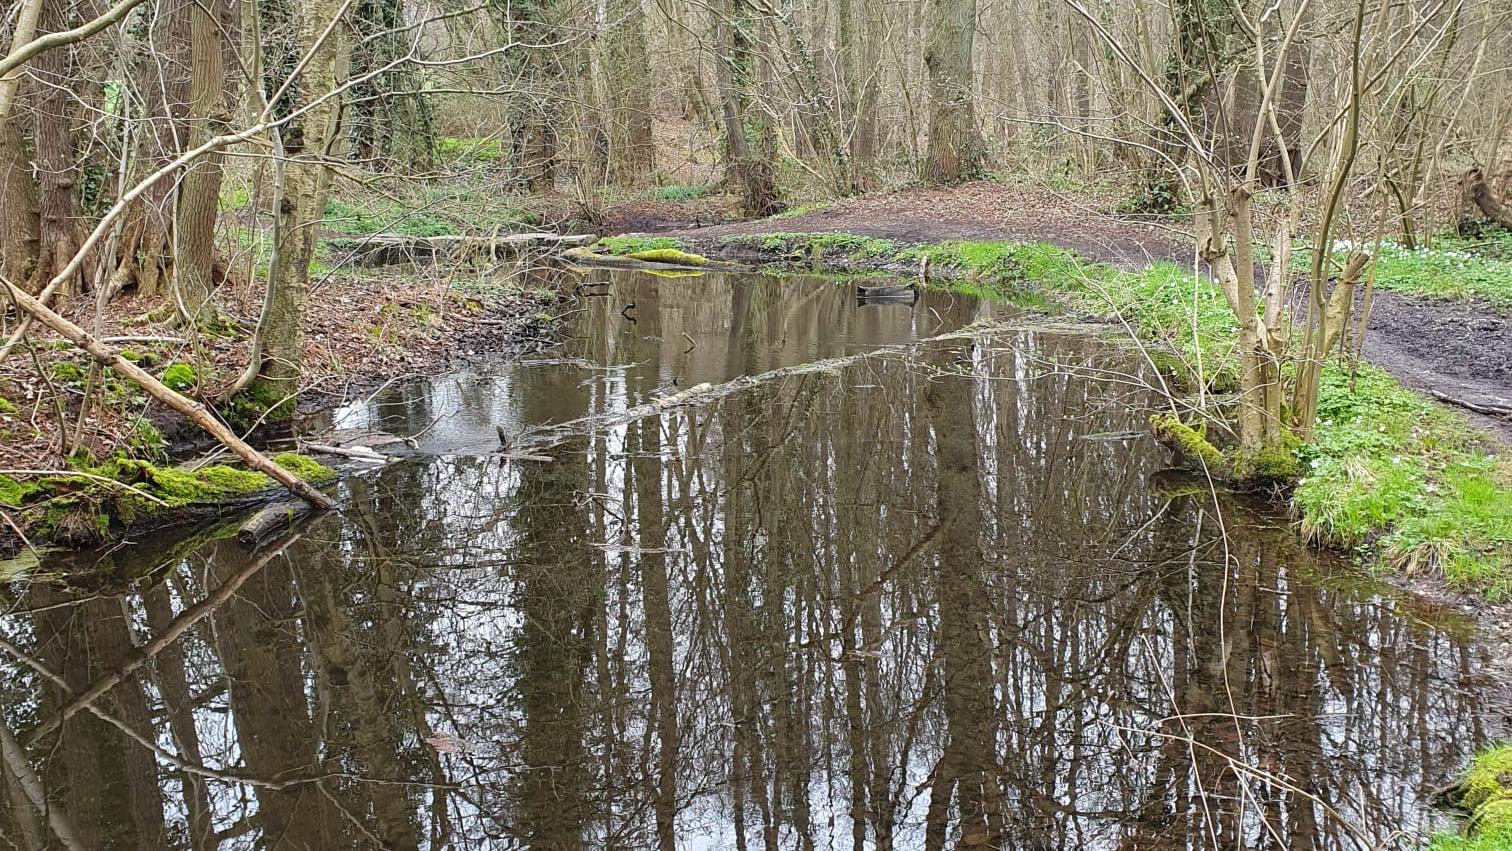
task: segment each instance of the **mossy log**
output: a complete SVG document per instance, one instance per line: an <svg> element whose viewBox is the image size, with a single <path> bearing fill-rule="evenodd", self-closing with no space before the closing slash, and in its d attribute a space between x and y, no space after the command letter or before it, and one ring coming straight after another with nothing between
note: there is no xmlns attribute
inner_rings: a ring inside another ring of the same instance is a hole
<svg viewBox="0 0 1512 851"><path fill-rule="evenodd" d="M282 501L265 507L259 510L241 524L236 534L238 543L248 549L255 549L259 543L270 535L291 525L301 518L310 513L310 505L300 501Z"/></svg>
<svg viewBox="0 0 1512 851"><path fill-rule="evenodd" d="M589 245L598 239L594 234L568 235L539 232L488 236L469 236L455 235L416 237L394 234L375 234L367 237L332 241L332 248L346 252L345 261L361 266L378 266L410 263L428 265L444 262L459 262L478 257L490 260L505 259L529 251L556 253L573 247Z"/></svg>
<svg viewBox="0 0 1512 851"><path fill-rule="evenodd" d="M1302 465L1298 453L1300 444L1290 436L1277 445L1265 447L1257 451L1224 452L1208 440L1204 432L1169 414L1158 414L1150 416L1149 423L1153 437L1173 452L1181 462L1218 482L1245 489L1270 489L1285 488L1295 483L1302 473Z"/></svg>
<svg viewBox="0 0 1512 851"><path fill-rule="evenodd" d="M566 259L581 266L642 271L748 271L751 267L740 264L713 260L699 255L673 250L653 250L627 255L615 255L596 253L586 248L573 248L562 254Z"/></svg>

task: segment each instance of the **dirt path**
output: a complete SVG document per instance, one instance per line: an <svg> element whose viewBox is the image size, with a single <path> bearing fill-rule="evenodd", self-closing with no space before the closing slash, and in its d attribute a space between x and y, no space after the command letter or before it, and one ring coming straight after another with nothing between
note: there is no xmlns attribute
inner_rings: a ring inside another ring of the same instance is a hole
<svg viewBox="0 0 1512 851"><path fill-rule="evenodd" d="M918 189L849 199L829 207L790 217L680 229L670 232L704 240L730 235L778 232L843 232L907 242L930 242L952 239L1042 240L1072 248L1088 258L1133 269L1157 260L1193 263L1190 239L1183 224L1160 224L1112 216L1113 196L1060 193L1044 188L972 182L952 189ZM1378 292L1371 316L1364 352L1368 360L1384 368L1412 388L1479 406L1512 405L1512 315L1474 300L1437 300ZM1480 414L1460 408L1474 422L1512 445L1512 418Z"/></svg>

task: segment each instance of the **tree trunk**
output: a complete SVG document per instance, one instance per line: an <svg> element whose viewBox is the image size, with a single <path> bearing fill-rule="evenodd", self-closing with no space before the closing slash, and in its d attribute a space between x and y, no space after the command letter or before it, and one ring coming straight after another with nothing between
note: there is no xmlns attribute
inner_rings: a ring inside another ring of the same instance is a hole
<svg viewBox="0 0 1512 851"><path fill-rule="evenodd" d="M269 273L267 296L258 329L261 356L251 394L258 405L279 415L292 411L304 356L304 322L309 300L309 268L323 216L329 181L325 163L337 138L338 99L328 97L282 130L283 179L275 210L274 258ZM289 110L296 110L336 88L336 58L339 54L341 26L327 29L341 4L335 0L309 0L302 10L298 40L294 55L305 52L309 58L293 87ZM264 10L281 12L274 9L288 0L273 0L264 4ZM274 91L287 79L281 75L268 82Z"/></svg>
<svg viewBox="0 0 1512 851"><path fill-rule="evenodd" d="M719 31L721 107L725 136L725 160L729 174L741 193L743 213L750 216L763 217L781 211L776 182L775 160L776 142L775 128L759 100L759 56L761 16L750 0L725 0L724 14L719 16L716 25Z"/></svg>
<svg viewBox="0 0 1512 851"><path fill-rule="evenodd" d="M152 44L137 59L136 97L143 105L143 121L137 124L136 156L138 177L159 169L186 148L191 86L190 82L191 48L191 0L166 0L151 23ZM174 181L164 180L153 186L135 202L127 218L117 252L118 276L125 281L135 280L139 296L156 296L171 280L173 256Z"/></svg>
<svg viewBox="0 0 1512 851"><path fill-rule="evenodd" d="M982 143L976 123L973 89L973 59L976 7L976 0L927 0L927 40L925 58L929 81L930 109L927 152L923 172L924 181L931 183L954 183L979 178L983 168Z"/></svg>
<svg viewBox="0 0 1512 851"><path fill-rule="evenodd" d="M175 309L181 321L194 327L212 319L214 312L210 299L214 288L215 228L219 203L223 154L216 149L186 167L179 187L175 213L172 291ZM206 0L191 8L191 63L188 147L201 145L224 130L228 122L224 99L225 89L222 46L218 17L225 0Z"/></svg>
<svg viewBox="0 0 1512 851"><path fill-rule="evenodd" d="M43 52L32 61L35 77L33 134L38 175L38 199L40 247L39 272L42 279L51 279L69 262L81 241L78 195L78 173L70 123L72 82L69 66L69 50L56 49ZM67 0L43 0L39 29L44 34L67 30ZM76 280L63 288L63 294L78 290Z"/></svg>
<svg viewBox="0 0 1512 851"><path fill-rule="evenodd" d="M618 186L635 186L654 174L655 156L652 120L651 78L646 48L646 31L642 0L608 0L605 12L604 78L608 85L606 108L609 119L609 178Z"/></svg>
<svg viewBox="0 0 1512 851"><path fill-rule="evenodd" d="M1490 191L1481 168L1477 166L1470 169L1461 180L1465 197L1479 209L1484 216L1498 223L1503 227L1512 230L1512 210L1506 206Z"/></svg>
<svg viewBox="0 0 1512 851"><path fill-rule="evenodd" d="M37 188L31 172L31 162L23 135L13 121L0 116L0 196L5 200L0 206L0 273L34 295L43 283L37 273L40 238L38 227Z"/></svg>

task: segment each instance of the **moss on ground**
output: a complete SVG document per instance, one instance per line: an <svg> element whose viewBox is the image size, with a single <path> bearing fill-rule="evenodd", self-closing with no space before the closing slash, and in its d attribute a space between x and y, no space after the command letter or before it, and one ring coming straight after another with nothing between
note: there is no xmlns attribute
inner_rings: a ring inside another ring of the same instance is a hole
<svg viewBox="0 0 1512 851"><path fill-rule="evenodd" d="M174 362L165 369L162 378L162 383L175 391L182 392L192 390L198 382L198 374L192 365L182 362Z"/></svg>
<svg viewBox="0 0 1512 851"><path fill-rule="evenodd" d="M1406 572L1437 571L1457 587L1474 589L1495 600L1512 595L1512 460L1488 452L1480 435L1458 414L1401 385L1381 370L1362 364L1353 375L1343 364L1330 364L1323 376L1315 441L1309 446L1290 445L1250 458L1233 458L1235 475L1295 486L1291 500L1306 533L1317 542L1354 551L1364 562L1381 562ZM1033 284L1051 300L1082 313L1118 319L1149 347L1158 366L1185 389L1200 385L1217 394L1237 387L1237 324L1220 289L1210 280L1176 264L1158 263L1137 272L1086 261L1070 249L1042 243L956 241L910 246L852 234L771 233L724 238L799 261L816 257L842 267L915 264L927 254L936 273L963 278L976 293L1001 298Z"/></svg>
<svg viewBox="0 0 1512 851"><path fill-rule="evenodd" d="M1509 851L1512 847L1512 745L1504 744L1484 752L1475 759L1459 787L1460 799L1457 803L1471 814L1462 834L1440 834L1432 840L1430 851Z"/></svg>

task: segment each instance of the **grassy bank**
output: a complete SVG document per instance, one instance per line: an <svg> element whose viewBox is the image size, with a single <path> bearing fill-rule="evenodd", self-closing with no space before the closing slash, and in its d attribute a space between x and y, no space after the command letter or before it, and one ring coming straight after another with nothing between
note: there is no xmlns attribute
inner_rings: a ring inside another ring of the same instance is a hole
<svg viewBox="0 0 1512 851"><path fill-rule="evenodd" d="M1512 848L1512 745L1502 745L1491 749L1478 756L1453 794L1457 803L1471 814L1463 834L1441 834L1432 841L1429 851L1507 851Z"/></svg>
<svg viewBox="0 0 1512 851"><path fill-rule="evenodd" d="M1480 436L1461 416L1402 386L1385 373L1364 363L1355 370L1337 362L1324 375L1316 442L1301 449L1302 472L1290 497L1305 533L1313 540L1355 553L1363 562L1383 564L1404 572L1439 571L1454 585L1500 600L1512 593L1512 460L1487 452ZM956 241L915 246L847 234L776 233L725 238L724 246L810 268L913 271L926 254L935 272L950 279L948 286L1016 296L1028 281L1065 308L1087 315L1115 317L1146 345L1173 385L1188 393L1200 387L1220 398L1235 388L1237 325L1220 290L1206 279L1173 264L1159 263L1136 272L1085 261L1069 249L1038 243ZM652 249L698 250L700 246L673 238L624 238L602 241L595 250L626 254Z"/></svg>
<svg viewBox="0 0 1512 851"><path fill-rule="evenodd" d="M1503 311L1512 310L1512 232L1498 231L1491 235L1473 239L1451 236L1440 237L1432 247L1407 248L1390 241L1359 244L1360 249L1371 252L1376 259L1375 285L1380 289L1409 295L1444 299L1475 298ZM1310 263L1311 250L1304 247L1293 253L1293 268L1304 271ZM1339 243L1340 257L1353 245Z"/></svg>

